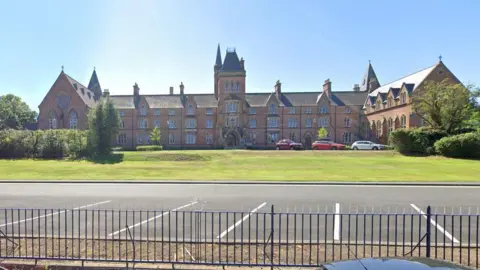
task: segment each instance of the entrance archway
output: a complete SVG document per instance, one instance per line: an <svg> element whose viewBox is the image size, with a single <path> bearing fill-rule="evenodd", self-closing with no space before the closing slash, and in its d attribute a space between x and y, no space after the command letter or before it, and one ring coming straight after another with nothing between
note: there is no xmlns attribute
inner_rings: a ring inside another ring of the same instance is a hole
<svg viewBox="0 0 480 270"><path fill-rule="evenodd" d="M238 138L235 132L230 132L229 134L228 132L225 142L227 147L236 147L238 143Z"/></svg>

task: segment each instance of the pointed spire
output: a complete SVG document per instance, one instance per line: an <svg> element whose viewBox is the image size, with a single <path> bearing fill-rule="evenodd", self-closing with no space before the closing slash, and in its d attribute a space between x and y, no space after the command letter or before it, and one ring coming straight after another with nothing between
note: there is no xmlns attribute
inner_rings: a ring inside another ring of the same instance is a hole
<svg viewBox="0 0 480 270"><path fill-rule="evenodd" d="M360 91L369 91L370 89L370 83L372 80L376 80L379 85L378 79L376 75L370 60L366 71L362 79L360 86Z"/></svg>
<svg viewBox="0 0 480 270"><path fill-rule="evenodd" d="M217 49L216 60L215 65L219 67L223 66L222 65L222 59L221 55L220 44L218 44Z"/></svg>
<svg viewBox="0 0 480 270"><path fill-rule="evenodd" d="M102 91L95 68L94 69L90 81L88 85L88 89L89 89L94 93L96 97L100 98L102 95Z"/></svg>

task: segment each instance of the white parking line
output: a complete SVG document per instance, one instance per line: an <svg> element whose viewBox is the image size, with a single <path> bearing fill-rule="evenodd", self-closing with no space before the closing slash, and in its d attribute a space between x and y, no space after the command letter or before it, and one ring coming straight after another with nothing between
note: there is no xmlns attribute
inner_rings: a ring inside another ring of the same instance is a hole
<svg viewBox="0 0 480 270"><path fill-rule="evenodd" d="M340 240L340 205L341 204L337 203L335 205L335 209L334 226L334 240Z"/></svg>
<svg viewBox="0 0 480 270"><path fill-rule="evenodd" d="M434 226L448 238L455 243L461 243L447 231L433 220L434 219L430 219L431 224ZM412 208L413 208L419 213L426 219L427 219L426 213L425 213L418 207L414 204L410 204Z"/></svg>
<svg viewBox="0 0 480 270"><path fill-rule="evenodd" d="M38 219L47 217L57 215L75 210L77 210L81 209L95 206L108 203L112 201L109 200L108 201L104 201L91 204L78 207L74 208L71 210L65 210L52 213L35 217L17 221L0 225L0 227L4 227L10 225L12 225Z"/></svg>
<svg viewBox="0 0 480 270"><path fill-rule="evenodd" d="M177 211L184 208L191 206L197 203L195 200L194 202L184 205L169 211L166 211L156 216L140 222L138 223L125 228L114 232L109 234L109 236L113 236L125 231L128 229L131 229L135 227L146 223L167 215L171 212Z"/></svg>
<svg viewBox="0 0 480 270"><path fill-rule="evenodd" d="M242 223L244 221L249 218L252 214L256 212L267 204L268 203L264 202L256 208L254 209L243 217L242 219L238 221L233 225L231 226L226 230L220 234L217 238L217 239L221 239L222 238L226 235L236 227Z"/></svg>

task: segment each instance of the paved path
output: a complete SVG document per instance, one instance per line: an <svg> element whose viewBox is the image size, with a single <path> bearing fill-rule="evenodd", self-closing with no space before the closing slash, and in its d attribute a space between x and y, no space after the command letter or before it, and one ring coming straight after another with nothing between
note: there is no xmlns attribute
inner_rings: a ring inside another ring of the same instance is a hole
<svg viewBox="0 0 480 270"><path fill-rule="evenodd" d="M432 241L461 244L478 242L478 216L443 216L452 215L479 214L480 198L480 187L459 187L331 185L201 184L187 185L179 184L67 184L0 183L0 230L10 235L53 235L75 237L126 238L126 225L136 239L142 238L157 239L161 238L202 240L245 241L258 238L262 241L270 236L271 228L270 211L277 213L273 222L275 241L308 241L367 242L417 242L426 231L426 219L422 214L426 212L426 206L431 204L434 220L431 225ZM381 217L371 213L391 213ZM202 210L202 213L193 213L192 210ZM131 210L143 210L138 213Z"/></svg>

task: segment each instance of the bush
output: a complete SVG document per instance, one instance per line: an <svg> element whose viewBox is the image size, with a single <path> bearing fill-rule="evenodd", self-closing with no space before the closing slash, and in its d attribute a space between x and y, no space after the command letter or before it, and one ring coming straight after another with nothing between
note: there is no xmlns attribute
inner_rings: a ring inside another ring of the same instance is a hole
<svg viewBox="0 0 480 270"><path fill-rule="evenodd" d="M136 151L159 151L163 150L163 147L159 145L150 145L146 146L138 146L136 147Z"/></svg>
<svg viewBox="0 0 480 270"><path fill-rule="evenodd" d="M429 155L434 154L435 151L433 149L435 142L448 135L445 132L436 130L424 129L399 129L394 131L390 135L390 143L396 151L406 155Z"/></svg>
<svg viewBox="0 0 480 270"><path fill-rule="evenodd" d="M83 157L88 155L87 146L87 131L69 130L59 130L48 130L44 131L40 130L36 131L20 130L4 130L0 131L0 158L53 158L76 157Z"/></svg>
<svg viewBox="0 0 480 270"><path fill-rule="evenodd" d="M476 132L467 133L443 138L435 142L435 148L438 153L446 157L459 158L469 158L476 159L480 158L480 133Z"/></svg>

